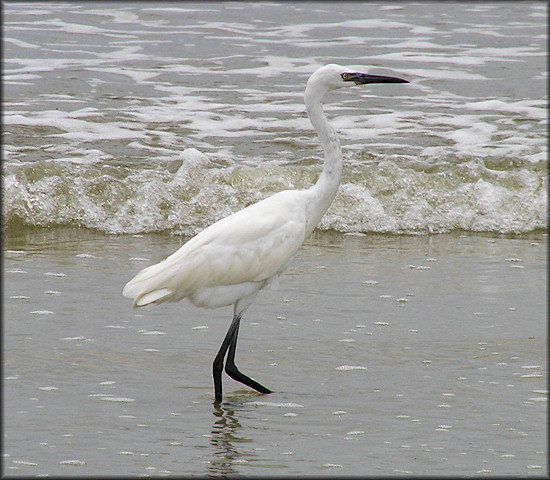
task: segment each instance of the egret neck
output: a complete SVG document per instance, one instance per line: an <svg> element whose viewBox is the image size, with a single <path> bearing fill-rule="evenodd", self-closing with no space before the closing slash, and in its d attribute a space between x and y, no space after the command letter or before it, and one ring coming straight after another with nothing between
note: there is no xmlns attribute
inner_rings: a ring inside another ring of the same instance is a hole
<svg viewBox="0 0 550 480"><path fill-rule="evenodd" d="M327 121L323 108L323 99L328 90L318 83L308 82L305 92L305 102L308 115L311 122L316 131L325 155L323 169L316 183L308 190L311 195L311 202L308 207L306 230L306 237L312 232L334 199L340 184L342 173L342 153L339 139L335 130Z"/></svg>

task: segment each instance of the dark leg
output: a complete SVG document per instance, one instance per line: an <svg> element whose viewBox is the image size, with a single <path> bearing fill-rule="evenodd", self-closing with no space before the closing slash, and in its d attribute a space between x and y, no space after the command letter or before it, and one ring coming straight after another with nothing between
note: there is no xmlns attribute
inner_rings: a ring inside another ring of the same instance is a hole
<svg viewBox="0 0 550 480"><path fill-rule="evenodd" d="M230 326L219 350L213 362L213 372L215 395L215 400L220 403L222 399L222 381L221 376L223 369L223 361L231 340L235 331L238 327L240 322L240 317L235 316Z"/></svg>
<svg viewBox="0 0 550 480"><path fill-rule="evenodd" d="M246 385L251 388L263 394L271 393L271 391L251 378L240 372L235 364L234 358L236 350L237 340L239 328L240 318L240 316L230 342L227 360L226 361L225 370L228 375L235 380Z"/></svg>
<svg viewBox="0 0 550 480"><path fill-rule="evenodd" d="M223 369L223 361L226 353L229 349L228 357L226 363L225 371L231 378L252 388L263 394L271 393L271 391L254 380L240 372L235 364L234 359L236 349L237 339L241 317L240 315L236 315L233 320L230 326L218 353L213 363L213 371L215 395L216 402L221 402L222 398L222 381L221 376Z"/></svg>

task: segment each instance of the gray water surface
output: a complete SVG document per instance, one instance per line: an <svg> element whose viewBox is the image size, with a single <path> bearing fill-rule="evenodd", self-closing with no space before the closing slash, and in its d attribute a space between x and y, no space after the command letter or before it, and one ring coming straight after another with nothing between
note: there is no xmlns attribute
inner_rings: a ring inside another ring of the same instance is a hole
<svg viewBox="0 0 550 480"><path fill-rule="evenodd" d="M236 360L241 370L275 391L269 395L258 394L224 376L224 402L215 406L210 366L231 320L231 308L203 311L184 302L136 310L120 294L124 284L136 271L174 251L183 240L165 235L107 236L76 229L53 229L7 237L4 265L4 404L3 473L7 475L347 475L545 475L547 471L547 415L546 235L518 238L455 234L417 237L317 235L310 239L281 279L279 290L263 290L242 321Z"/></svg>

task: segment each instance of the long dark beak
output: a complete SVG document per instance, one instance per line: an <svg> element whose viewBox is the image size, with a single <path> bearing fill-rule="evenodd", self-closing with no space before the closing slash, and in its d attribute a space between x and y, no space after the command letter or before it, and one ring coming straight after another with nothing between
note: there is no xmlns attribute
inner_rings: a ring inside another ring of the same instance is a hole
<svg viewBox="0 0 550 480"><path fill-rule="evenodd" d="M388 76L376 75L361 73L358 72L354 73L347 74L348 78L343 79L346 81L353 81L356 85L376 83L409 83L409 81L400 78Z"/></svg>

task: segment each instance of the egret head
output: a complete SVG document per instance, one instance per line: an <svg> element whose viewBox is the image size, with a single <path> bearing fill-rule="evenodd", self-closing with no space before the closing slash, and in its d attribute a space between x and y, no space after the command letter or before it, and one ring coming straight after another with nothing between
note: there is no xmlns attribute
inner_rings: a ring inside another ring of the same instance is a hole
<svg viewBox="0 0 550 480"><path fill-rule="evenodd" d="M325 93L331 90L347 86L377 83L409 83L408 81L400 78L388 76L376 75L358 72L353 69L335 64L329 64L319 68L313 73L307 83L307 88L317 90Z"/></svg>

